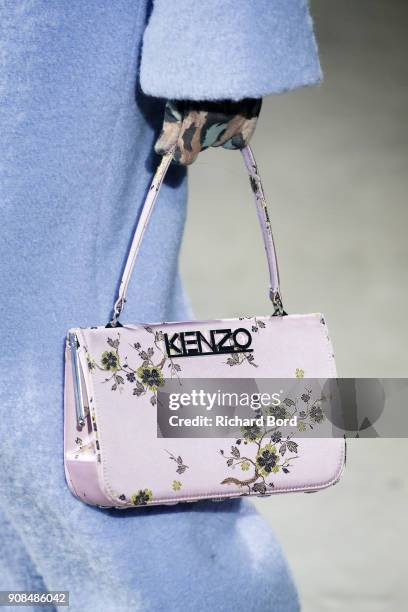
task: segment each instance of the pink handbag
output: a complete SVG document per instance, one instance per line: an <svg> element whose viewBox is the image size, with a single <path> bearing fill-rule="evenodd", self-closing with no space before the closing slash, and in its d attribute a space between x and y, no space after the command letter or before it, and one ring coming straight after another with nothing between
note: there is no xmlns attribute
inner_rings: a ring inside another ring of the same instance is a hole
<svg viewBox="0 0 408 612"><path fill-rule="evenodd" d="M299 439L294 436L279 439L275 429L241 427L241 441L235 438L165 438L157 436L157 397L165 378L190 379L240 379L253 377L256 369L256 378L336 378L335 362L326 324L321 314L287 315L282 305L276 256L263 189L251 148L245 147L242 152L254 194L269 267L272 315L248 318L147 324L120 324L119 320L125 301L126 292L140 245L162 183L172 159L172 152L164 156L156 172L144 204L127 259L111 322L106 326L70 329L67 336L65 366L64 449L65 471L68 485L73 494L88 504L118 508L195 501L208 498L218 500L246 495L268 495L281 492L315 491L336 483L340 479L345 457L345 441L340 438Z"/></svg>

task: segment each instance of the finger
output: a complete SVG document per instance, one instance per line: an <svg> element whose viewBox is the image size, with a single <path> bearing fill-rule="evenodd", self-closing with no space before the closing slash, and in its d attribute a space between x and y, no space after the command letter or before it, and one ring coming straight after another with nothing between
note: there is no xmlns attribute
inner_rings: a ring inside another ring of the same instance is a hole
<svg viewBox="0 0 408 612"><path fill-rule="evenodd" d="M155 144L155 152L160 155L163 155L169 151L177 142L180 132L182 124L182 113L177 103L173 101L167 101L165 109L163 125L160 135Z"/></svg>
<svg viewBox="0 0 408 612"><path fill-rule="evenodd" d="M215 111L209 112L205 129L205 138L204 142L206 146L224 146L225 148L236 149L243 148L249 141L256 127L256 122L262 106L262 99L246 99L238 102L228 101L218 104Z"/></svg>
<svg viewBox="0 0 408 612"><path fill-rule="evenodd" d="M189 165L193 163L202 149L202 144L201 140L202 136L202 132L205 125L208 113L199 111L191 111L185 115L177 141L177 145L174 158L176 162L182 165Z"/></svg>
<svg viewBox="0 0 408 612"><path fill-rule="evenodd" d="M231 149L242 149L248 144L251 139L256 127L257 121L257 117L250 119L246 119L239 125L233 126L225 132L224 136L229 136L221 143L224 148Z"/></svg>
<svg viewBox="0 0 408 612"><path fill-rule="evenodd" d="M237 117L230 121L225 132L222 136L223 141L212 146L219 146L219 144L228 149L240 149L246 146L249 142L255 130L262 105L262 99L249 99L242 101L242 105L236 115ZM239 116L242 120L238 120Z"/></svg>
<svg viewBox="0 0 408 612"><path fill-rule="evenodd" d="M246 120L242 115L236 115L231 118L225 124L224 129L217 140L211 145L215 147L219 146L223 146L227 141L229 141L235 137L239 138L243 131Z"/></svg>

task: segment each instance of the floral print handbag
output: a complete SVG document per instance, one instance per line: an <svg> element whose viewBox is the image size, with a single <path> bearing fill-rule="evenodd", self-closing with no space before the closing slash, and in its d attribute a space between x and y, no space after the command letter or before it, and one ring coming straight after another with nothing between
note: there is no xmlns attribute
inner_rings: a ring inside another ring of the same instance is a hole
<svg viewBox="0 0 408 612"><path fill-rule="evenodd" d="M86 503L103 507L121 508L192 501L208 498L218 500L246 495L269 495L281 492L315 491L336 483L340 478L345 458L345 444L342 438L296 438L296 432L284 436L279 428L255 425L243 426L233 438L207 437L158 437L158 398L166 380L173 379L182 387L184 379L251 379L256 374L256 379L328 378L336 376L335 362L326 324L321 314L289 315L284 311L280 292L278 268L268 212L259 174L251 149L247 146L241 151L249 176L259 218L269 268L272 315L247 318L182 322L121 324L119 318L125 304L126 293L140 245L167 170L172 160L173 150L164 156L154 176L139 218L126 263L111 320L107 326L69 329L67 336L65 360L64 433L64 460L67 483L73 494ZM320 424L324 416L319 403L303 393L297 431ZM287 397L281 405L268 408L276 415L285 417L297 410L295 400Z"/></svg>

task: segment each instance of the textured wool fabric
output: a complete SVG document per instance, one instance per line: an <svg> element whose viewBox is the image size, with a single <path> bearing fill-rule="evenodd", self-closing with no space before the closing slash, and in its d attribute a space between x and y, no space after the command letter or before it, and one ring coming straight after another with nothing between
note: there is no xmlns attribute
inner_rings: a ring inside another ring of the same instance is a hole
<svg viewBox="0 0 408 612"><path fill-rule="evenodd" d="M297 595L276 539L249 503L237 501L124 511L105 511L87 506L71 496L64 479L62 450L63 380L63 354L65 330L74 325L86 326L107 323L130 236L157 159L152 152L163 118L164 100L148 98L136 87L142 38L149 10L145 0L25 1L6 0L0 6L0 176L0 288L2 350L0 354L0 588L68 589L71 593L71 611L157 610L269 610L290 612L298 608ZM191 317L178 275L178 255L185 215L186 187L184 168L174 167L163 189L146 236L130 288L124 318L128 321L174 320ZM160 87L165 96L194 95L204 84L209 97L219 96L221 80L209 75L187 72ZM308 28L293 31L292 43L310 49L309 65L316 65L314 45ZM166 32L176 20L157 3L151 21ZM247 73L246 94L258 95L267 76L262 72ZM226 84L221 97L230 95L231 76L221 64L217 67ZM199 37L204 25L194 20L189 27ZM232 3L225 2L224 20L232 19ZM163 63L168 55L158 46L155 53ZM294 2L294 22L299 23L299 10ZM249 38L241 38L241 49L251 44ZM215 41L208 39L209 47L200 49L204 56ZM288 75L293 51L288 48ZM232 40L224 39L225 55ZM296 84L290 76L284 89ZM270 91L274 90L274 77L270 76ZM196 54L195 44L190 43L190 52ZM285 53L285 36L280 49Z"/></svg>
<svg viewBox="0 0 408 612"><path fill-rule="evenodd" d="M141 70L141 82L143 90L148 94L176 99L210 100L228 98L237 100L246 97L260 97L272 93L278 93L301 86L314 84L320 80L321 73L307 0L170 0L154 0L154 9L144 36Z"/></svg>

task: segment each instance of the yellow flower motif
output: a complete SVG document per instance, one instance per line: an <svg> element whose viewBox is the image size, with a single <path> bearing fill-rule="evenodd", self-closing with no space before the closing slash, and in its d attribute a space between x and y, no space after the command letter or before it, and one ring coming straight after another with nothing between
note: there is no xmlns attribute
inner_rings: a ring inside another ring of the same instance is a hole
<svg viewBox="0 0 408 612"><path fill-rule="evenodd" d="M175 491L179 491L181 489L182 485L182 483L180 481L174 480L172 484L172 489Z"/></svg>
<svg viewBox="0 0 408 612"><path fill-rule="evenodd" d="M84 354L86 355L86 359L89 371L91 371L95 369L96 367L96 363L94 359L92 359L91 355L87 352Z"/></svg>
<svg viewBox="0 0 408 612"><path fill-rule="evenodd" d="M153 495L151 490L149 489L144 489L139 491L130 497L133 504L137 506L140 505L146 505L152 499Z"/></svg>
<svg viewBox="0 0 408 612"><path fill-rule="evenodd" d="M248 471L250 467L250 463L247 461L242 461L240 465L241 465L241 470L244 471Z"/></svg>
<svg viewBox="0 0 408 612"><path fill-rule="evenodd" d="M155 366L141 366L137 369L136 373L141 382L148 388L152 391L157 391L157 388L164 385L164 378L160 368Z"/></svg>
<svg viewBox="0 0 408 612"><path fill-rule="evenodd" d="M119 360L117 352L109 350L102 353L101 357L101 361L102 367L106 370L110 371L115 372L119 369Z"/></svg>
<svg viewBox="0 0 408 612"><path fill-rule="evenodd" d="M272 469L272 472L275 473L279 472L279 465L275 465Z"/></svg>
<svg viewBox="0 0 408 612"><path fill-rule="evenodd" d="M278 463L279 459L276 447L271 444L266 444L259 449L256 459L256 463L258 471L261 476L267 477L271 472L275 472L279 470ZM273 469L277 467L277 470Z"/></svg>
<svg viewBox="0 0 408 612"><path fill-rule="evenodd" d="M301 420L298 424L298 430L301 431L306 431L306 424L302 421Z"/></svg>
<svg viewBox="0 0 408 612"><path fill-rule="evenodd" d="M304 378L304 370L300 368L296 368L295 374L296 378Z"/></svg>

